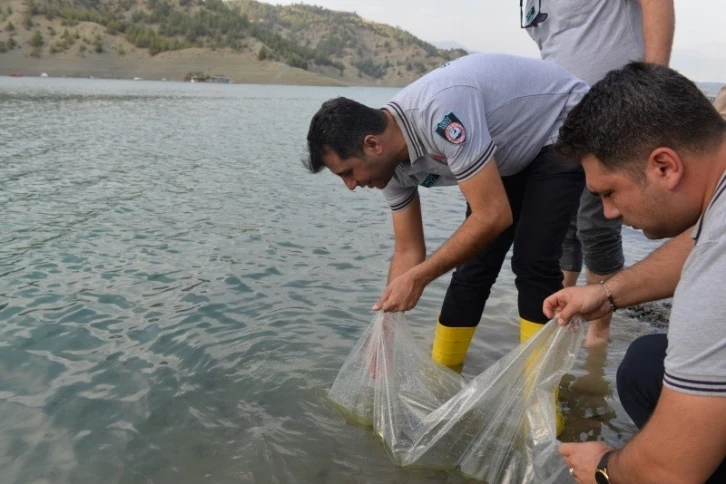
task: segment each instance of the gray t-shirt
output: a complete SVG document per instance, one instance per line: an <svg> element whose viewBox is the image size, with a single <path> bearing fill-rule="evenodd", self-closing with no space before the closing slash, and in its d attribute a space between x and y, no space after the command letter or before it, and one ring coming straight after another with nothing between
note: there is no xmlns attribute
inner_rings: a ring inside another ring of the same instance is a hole
<svg viewBox="0 0 726 484"><path fill-rule="evenodd" d="M515 175L529 165L543 147L556 141L559 129L568 112L587 92L588 86L561 67L551 62L502 54L473 54L453 61L429 73L399 92L384 108L391 113L404 136L410 160L398 165L391 181L382 191L393 211L403 210L414 199L419 185L425 187L455 185L476 175L493 156L501 176Z"/></svg>
<svg viewBox="0 0 726 484"><path fill-rule="evenodd" d="M644 59L644 36L642 26L642 12L638 0L541 0L541 8L539 0L529 0L524 7L526 30L537 44L543 59L554 61L591 85L603 78L605 74L611 70L620 68L629 62ZM539 14L540 21L535 20Z"/></svg>
<svg viewBox="0 0 726 484"><path fill-rule="evenodd" d="M725 288L726 278L726 172L722 176L710 204L694 229L693 235L695 246L686 261L674 297L668 332L668 347L665 362L664 384L672 390L695 395L726 396L726 292Z"/></svg>

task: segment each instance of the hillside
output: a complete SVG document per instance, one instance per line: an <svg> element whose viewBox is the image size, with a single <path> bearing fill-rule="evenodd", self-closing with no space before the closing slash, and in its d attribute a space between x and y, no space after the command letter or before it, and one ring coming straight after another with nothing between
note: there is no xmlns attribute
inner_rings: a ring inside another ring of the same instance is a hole
<svg viewBox="0 0 726 484"><path fill-rule="evenodd" d="M276 6L247 0L46 0L0 0L0 75L16 71L30 76L45 72L54 75L128 78L132 77L181 79L194 71L202 77L210 75L226 75L239 82L268 82L320 84L405 85L446 61L466 54L462 49L440 49L400 29L366 20L353 13L339 12L306 5Z"/></svg>

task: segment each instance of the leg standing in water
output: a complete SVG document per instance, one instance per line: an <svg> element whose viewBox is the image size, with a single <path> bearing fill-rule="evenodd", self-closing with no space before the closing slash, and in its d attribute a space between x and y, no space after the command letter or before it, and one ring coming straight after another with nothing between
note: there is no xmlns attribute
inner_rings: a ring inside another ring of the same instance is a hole
<svg viewBox="0 0 726 484"><path fill-rule="evenodd" d="M591 85L598 81L610 70L619 68L634 59L668 66L673 41L675 18L673 0L640 0L636 1L590 0L584 9L580 0L529 0L524 2L521 11L521 25L538 45L542 58L557 63ZM600 198L585 190L582 195L578 212L573 218L563 244L561 264L565 287L575 286L584 263L587 269L586 279L588 284L595 284L608 279L624 267L624 258L621 235L621 222L619 218L607 219L603 214L603 206ZM609 338L610 314L590 323L585 344L591 346L606 344Z"/></svg>

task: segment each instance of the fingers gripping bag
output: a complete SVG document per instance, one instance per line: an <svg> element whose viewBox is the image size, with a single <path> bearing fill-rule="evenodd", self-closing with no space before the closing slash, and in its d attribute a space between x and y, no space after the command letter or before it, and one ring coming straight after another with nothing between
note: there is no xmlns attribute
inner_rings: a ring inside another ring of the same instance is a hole
<svg viewBox="0 0 726 484"><path fill-rule="evenodd" d="M508 483L547 483L572 482L562 459L557 452L555 395L561 379L573 366L584 335L583 322L575 321L565 328L551 320L533 337L513 350L469 382L450 369L433 361L428 353L418 345L403 314L378 312L357 342L341 368L328 395L329 399L349 417L372 428L382 439L397 464L456 469L466 475L491 484Z"/></svg>

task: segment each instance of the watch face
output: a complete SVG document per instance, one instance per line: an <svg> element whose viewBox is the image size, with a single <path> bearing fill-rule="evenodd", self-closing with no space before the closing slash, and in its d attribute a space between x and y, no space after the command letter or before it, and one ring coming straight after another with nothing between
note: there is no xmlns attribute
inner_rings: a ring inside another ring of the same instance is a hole
<svg viewBox="0 0 726 484"><path fill-rule="evenodd" d="M606 473L601 470L598 469L595 474L595 479L597 484L610 484L609 478L608 477Z"/></svg>

